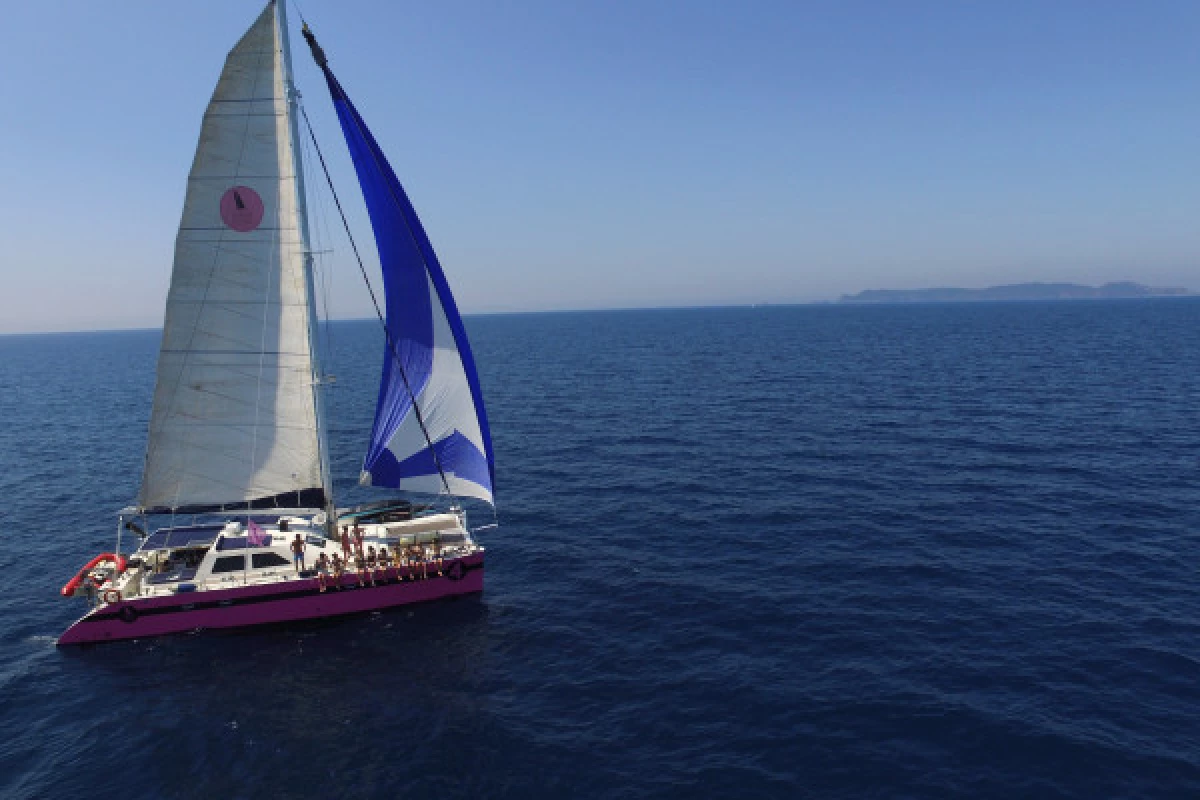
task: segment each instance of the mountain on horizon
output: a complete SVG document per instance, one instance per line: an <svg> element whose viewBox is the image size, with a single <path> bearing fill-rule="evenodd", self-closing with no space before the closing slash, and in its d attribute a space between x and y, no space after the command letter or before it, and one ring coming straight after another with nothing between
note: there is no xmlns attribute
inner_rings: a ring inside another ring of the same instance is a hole
<svg viewBox="0 0 1200 800"><path fill-rule="evenodd" d="M1038 282L996 286L980 289L950 288L938 288L903 290L879 289L865 290L853 295L842 295L838 302L848 304L993 302L1035 301L1069 299L1117 299L1188 296L1194 294L1186 288L1172 287L1151 287L1129 281L1108 283L1098 287L1067 283L1042 283Z"/></svg>

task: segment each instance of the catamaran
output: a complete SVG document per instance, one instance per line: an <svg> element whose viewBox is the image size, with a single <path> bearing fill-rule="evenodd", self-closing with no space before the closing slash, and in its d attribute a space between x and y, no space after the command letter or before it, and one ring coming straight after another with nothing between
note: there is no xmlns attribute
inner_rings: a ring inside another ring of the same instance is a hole
<svg viewBox="0 0 1200 800"><path fill-rule="evenodd" d="M206 111L188 181L166 308L142 481L136 503L118 514L116 549L93 558L62 588L62 595L87 597L90 609L58 639L64 645L137 638L202 629L239 627L357 613L483 591L484 551L469 530L462 497L493 503L494 460L488 424L471 350L445 275L410 201L374 138L337 79L306 23L303 33L324 76L361 186L379 253L384 289L383 309L376 301L385 352L376 411L359 483L436 497L428 505L400 499L340 510L334 503L317 341L318 328L300 133L304 112L294 85L285 4L271 0L230 52ZM133 531L140 541L127 555L120 551L123 533Z"/></svg>

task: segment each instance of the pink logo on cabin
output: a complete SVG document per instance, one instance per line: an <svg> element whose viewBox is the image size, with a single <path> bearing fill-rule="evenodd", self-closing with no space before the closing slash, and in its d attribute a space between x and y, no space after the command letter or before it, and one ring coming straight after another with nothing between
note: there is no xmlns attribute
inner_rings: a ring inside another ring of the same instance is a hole
<svg viewBox="0 0 1200 800"><path fill-rule="evenodd" d="M258 227L262 220L264 209L262 199L253 189L243 186L235 186L225 192L220 201L220 214L222 219L227 226L238 232L249 232Z"/></svg>

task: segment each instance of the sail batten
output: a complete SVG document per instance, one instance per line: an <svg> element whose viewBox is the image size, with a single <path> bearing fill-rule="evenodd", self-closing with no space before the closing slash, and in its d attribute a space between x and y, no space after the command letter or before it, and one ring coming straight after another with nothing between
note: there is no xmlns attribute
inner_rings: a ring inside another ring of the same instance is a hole
<svg viewBox="0 0 1200 800"><path fill-rule="evenodd" d="M188 184L175 250L139 506L150 509L269 507L273 504L324 506L327 492L318 433L317 392L311 343L312 305L294 157L289 102L278 11L272 1L229 54L205 114Z"/></svg>
<svg viewBox="0 0 1200 800"><path fill-rule="evenodd" d="M326 79L365 199L380 258L385 294L385 352L374 424L360 479L360 483L425 493L446 493L493 502L494 464L488 421L469 343L445 275L410 200L368 128L332 72L310 32L305 33Z"/></svg>

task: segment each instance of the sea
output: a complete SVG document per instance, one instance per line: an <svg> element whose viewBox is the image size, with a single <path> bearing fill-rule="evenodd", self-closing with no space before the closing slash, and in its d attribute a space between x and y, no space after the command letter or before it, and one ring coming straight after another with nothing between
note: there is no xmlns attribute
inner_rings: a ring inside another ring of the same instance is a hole
<svg viewBox="0 0 1200 800"><path fill-rule="evenodd" d="M495 440L497 512L474 502L468 509L489 554L482 596L323 622L59 649L54 640L85 609L57 591L88 558L115 545L117 511L136 497L160 334L156 331L0 336L0 775L0 797L247 798L365 797L460 798L1057 798L1200 797L1200 298L1007 304L773 307L496 315L467 318ZM376 322L332 322L325 337L336 382L327 393L337 493L346 503L382 496L355 486L371 420L384 344Z"/></svg>

